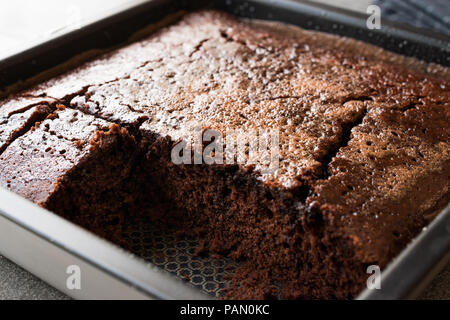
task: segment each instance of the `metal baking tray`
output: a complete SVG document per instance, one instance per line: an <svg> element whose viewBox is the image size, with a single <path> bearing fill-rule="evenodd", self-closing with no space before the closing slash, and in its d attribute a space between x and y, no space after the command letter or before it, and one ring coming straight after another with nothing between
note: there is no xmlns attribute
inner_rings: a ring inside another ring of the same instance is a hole
<svg viewBox="0 0 450 320"><path fill-rule="evenodd" d="M144 221L139 222L125 234L133 245L126 251L96 236L0 187L0 253L71 297L85 299L204 299L220 297L222 289L227 286L227 274L232 273L237 264L229 259L214 259L198 257L193 254L197 243L196 239L187 237L181 239ZM93 49L109 48L125 42L137 31L173 13L204 8L216 8L241 17L281 21L305 28L351 37L371 43L395 52L450 67L450 39L446 36L382 20L382 30L367 30L365 15L308 2L299 2L264 0L242 1L233 0L199 1L154 0L138 5L120 7L84 22L79 30L62 29L43 42L29 47L19 53L0 61L0 87L6 87L34 76L65 61L78 54ZM382 288L378 290L364 290L357 299L395 299L414 298L450 259L450 206L446 207L421 234L382 272ZM67 282L70 275L70 266L79 266L82 272L81 289L68 289Z"/></svg>

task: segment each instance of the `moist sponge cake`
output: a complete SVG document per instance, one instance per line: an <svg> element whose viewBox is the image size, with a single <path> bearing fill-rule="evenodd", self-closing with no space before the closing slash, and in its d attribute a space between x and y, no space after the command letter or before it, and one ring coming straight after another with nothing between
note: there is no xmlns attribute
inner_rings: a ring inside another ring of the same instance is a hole
<svg viewBox="0 0 450 320"><path fill-rule="evenodd" d="M129 178L132 171L135 153L135 142L125 129L120 129L118 125L104 121L58 105L56 110L41 122L36 122L32 128L12 142L0 156L0 173L1 185L50 210L74 221L91 230L99 231L103 237L113 237L109 233L121 223L124 210L131 196L124 189L125 179Z"/></svg>
<svg viewBox="0 0 450 320"><path fill-rule="evenodd" d="M276 287L281 287L282 298L352 298L365 287L367 266L375 264L383 268L450 201L450 146L449 73L447 69L402 57L354 40L308 31L277 23L239 20L218 11L202 11L185 15L180 21L134 44L124 47L14 96L16 100L25 97L41 97L66 106L28 132L17 134L0 156L0 183L23 196L84 225L110 217L120 224L130 206L143 207L142 198L168 203L181 210L188 229L202 237L209 251L243 261L227 294L228 298L271 298L278 294ZM172 157L174 148L181 143L195 140L198 129L225 133L235 129L247 133L265 131L278 133L278 161L275 170L266 171L264 159L244 154L242 163L175 164ZM75 140L94 141L79 148L73 145ZM45 167L39 159L47 157L54 165Z"/></svg>

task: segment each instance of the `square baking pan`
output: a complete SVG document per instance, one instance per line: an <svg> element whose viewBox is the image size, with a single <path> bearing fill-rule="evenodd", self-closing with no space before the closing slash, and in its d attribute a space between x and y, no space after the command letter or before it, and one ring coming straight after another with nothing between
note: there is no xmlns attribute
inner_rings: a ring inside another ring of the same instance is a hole
<svg viewBox="0 0 450 320"><path fill-rule="evenodd" d="M193 254L198 243L196 239L188 237L180 238L164 230L159 230L145 221L139 221L124 235L132 244L129 250L124 250L96 236L0 187L0 253L73 298L90 299L204 299L220 297L223 289L228 285L227 276L238 264L226 258L214 259L198 257ZM232 0L198 1L154 0L137 5L123 6L84 21L78 29L67 28L59 30L43 42L30 45L19 53L0 61L0 88L4 88L24 81L56 66L81 53L97 49L103 50L125 43L140 30L169 16L173 16L180 12L208 8L216 8L240 17L281 21L308 29L321 31L354 38L377 45L391 51L450 67L450 40L447 36L384 21L380 30L369 30L366 26L366 16L353 12L305 2L276 1L264 0L242 1ZM414 298L450 259L450 206L448 206L382 272L382 288L378 290L364 290L357 299L397 299ZM80 289L67 285L74 265L82 271L82 280Z"/></svg>

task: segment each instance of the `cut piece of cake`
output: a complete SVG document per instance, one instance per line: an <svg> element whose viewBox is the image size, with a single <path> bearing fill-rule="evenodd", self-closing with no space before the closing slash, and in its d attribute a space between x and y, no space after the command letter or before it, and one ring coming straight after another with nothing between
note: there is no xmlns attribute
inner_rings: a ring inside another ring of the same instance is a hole
<svg viewBox="0 0 450 320"><path fill-rule="evenodd" d="M102 235L109 237L108 226L115 227L121 225L124 209L133 197L133 190L125 188L124 181L130 177L134 164L136 152L134 139L125 130L114 124L59 106L46 120L36 124L33 128L10 144L0 157L0 185L6 187L43 207L70 219L91 230L101 231Z"/></svg>

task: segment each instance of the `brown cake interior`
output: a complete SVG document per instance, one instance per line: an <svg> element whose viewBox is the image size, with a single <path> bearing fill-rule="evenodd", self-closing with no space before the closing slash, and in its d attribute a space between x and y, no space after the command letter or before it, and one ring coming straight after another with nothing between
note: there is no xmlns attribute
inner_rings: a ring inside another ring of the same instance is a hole
<svg viewBox="0 0 450 320"><path fill-rule="evenodd" d="M17 137L0 156L2 164L0 171L6 187L50 210L110 239L119 239L112 231L118 233L129 206L136 197L137 192L129 181L135 169L136 155L136 145L134 140L125 129L120 129L118 125L105 122L58 105L58 109L47 116L45 120L37 123L28 131ZM56 107L47 106L48 110Z"/></svg>
<svg viewBox="0 0 450 320"><path fill-rule="evenodd" d="M133 208L134 201L141 190L135 189L135 185L132 180L132 175L136 161L135 157L136 153L135 146L132 138L126 134L118 132L118 127L114 127L106 132L101 132L99 136L95 138L98 142L86 157L72 169L66 173L64 177L58 180L55 192L48 198L44 206L48 209L96 233L105 238L115 241L121 241L121 227Z"/></svg>

